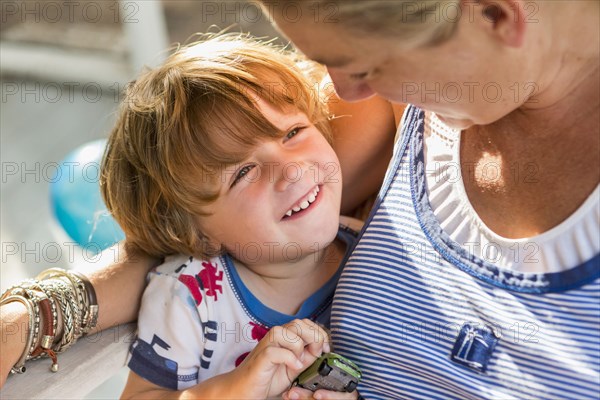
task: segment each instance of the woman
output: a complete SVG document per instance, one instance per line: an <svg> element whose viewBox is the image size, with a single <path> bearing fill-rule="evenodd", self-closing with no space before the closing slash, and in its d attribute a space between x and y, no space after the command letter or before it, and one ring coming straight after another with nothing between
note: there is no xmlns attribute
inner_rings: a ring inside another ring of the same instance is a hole
<svg viewBox="0 0 600 400"><path fill-rule="evenodd" d="M293 3L303 12L289 15L283 2L264 2L277 25L306 55L327 65L339 96L350 101L365 98L376 92L391 100L415 104L428 112L412 107L407 110L382 192L338 287L332 319L333 340L337 350L358 362L365 376L359 391L367 398L592 398L598 394L598 286L600 242L598 238L599 124L599 3L584 1L556 2L486 1L354 1ZM287 395L289 399L308 395L295 389Z"/></svg>
<svg viewBox="0 0 600 400"><path fill-rule="evenodd" d="M304 7L301 21L292 21L270 1L265 2L277 26L309 57L326 64L340 97L355 101L377 93L389 99L411 103L427 111L411 107L404 115L402 131L379 199L337 289L332 318L333 341L338 351L356 361L363 368L364 378L360 393L368 398L594 398L598 393L599 283L599 148L599 2L526 2L504 1L335 2L334 24L315 18L314 9L324 11L329 1Z"/></svg>

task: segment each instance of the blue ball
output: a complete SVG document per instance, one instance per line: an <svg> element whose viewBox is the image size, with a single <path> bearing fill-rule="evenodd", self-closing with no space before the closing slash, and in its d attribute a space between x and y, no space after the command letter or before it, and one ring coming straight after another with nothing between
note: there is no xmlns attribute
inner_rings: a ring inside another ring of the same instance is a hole
<svg viewBox="0 0 600 400"><path fill-rule="evenodd" d="M60 162L57 174L50 184L50 194L53 211L59 223L69 236L82 247L92 252L98 252L109 247L125 238L124 234L117 223L110 215L102 199L99 186L100 168L102 156L107 142L104 138L82 145L67 155L65 159Z"/></svg>

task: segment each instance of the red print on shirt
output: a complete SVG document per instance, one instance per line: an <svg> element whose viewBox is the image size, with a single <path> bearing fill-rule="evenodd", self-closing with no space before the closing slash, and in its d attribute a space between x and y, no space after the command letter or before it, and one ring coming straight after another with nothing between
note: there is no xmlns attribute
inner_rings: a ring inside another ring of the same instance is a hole
<svg viewBox="0 0 600 400"><path fill-rule="evenodd" d="M218 282L222 281L223 277L223 271L219 271L217 274L217 266L209 262L202 262L203 269L198 275L202 282L207 296L213 296L215 301L217 301L217 290L222 294L222 286Z"/></svg>
<svg viewBox="0 0 600 400"><path fill-rule="evenodd" d="M178 277L178 280L184 284L189 290L197 305L199 305L202 301L202 295L200 291L200 284L196 277L191 275L183 275L183 274Z"/></svg>
<svg viewBox="0 0 600 400"><path fill-rule="evenodd" d="M250 333L251 339L258 341L262 340L269 330L269 328L260 325L253 322L249 322L249 324L252 328ZM247 352L237 357L235 364L236 367L240 365L247 356L248 356L249 352Z"/></svg>

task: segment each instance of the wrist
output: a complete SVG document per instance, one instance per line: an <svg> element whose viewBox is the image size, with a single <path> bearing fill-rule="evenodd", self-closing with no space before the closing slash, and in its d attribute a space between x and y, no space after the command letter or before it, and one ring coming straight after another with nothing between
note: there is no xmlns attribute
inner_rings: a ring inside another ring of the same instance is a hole
<svg viewBox="0 0 600 400"><path fill-rule="evenodd" d="M0 384L3 383L11 369L18 361L26 350L27 343L27 339L29 332L29 318L28 311L24 304L17 302L11 302L0 306L0 318L1 324L0 328L1 338L2 356L0 359Z"/></svg>

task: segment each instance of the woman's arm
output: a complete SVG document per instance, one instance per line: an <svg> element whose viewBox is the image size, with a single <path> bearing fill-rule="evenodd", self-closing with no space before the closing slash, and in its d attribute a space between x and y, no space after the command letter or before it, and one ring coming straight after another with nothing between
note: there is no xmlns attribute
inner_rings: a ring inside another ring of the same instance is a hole
<svg viewBox="0 0 600 400"><path fill-rule="evenodd" d="M136 320L142 293L145 286L145 277L148 271L160 262L145 255L128 253L123 242L113 248L105 250L103 257L114 257L114 262L106 267L95 267L91 264L80 266L79 271L83 273L89 278L95 289L99 308L99 318L95 329L91 333L120 324ZM0 361L0 387L3 386L11 369L19 359L25 348L28 331L28 317L27 310L23 304L18 302L12 302L0 307L1 354ZM56 337L60 338L62 332L58 331Z"/></svg>
<svg viewBox="0 0 600 400"><path fill-rule="evenodd" d="M404 108L402 105L394 105L379 97L375 97L355 103L349 103L341 100L333 90L333 85L328 81L324 81L322 86L326 92L330 112L334 117L331 122L334 138L333 147L337 154L340 161L343 179L342 214L350 213L372 196L377 193L381 186L393 151L394 139L399 119Z"/></svg>
<svg viewBox="0 0 600 400"><path fill-rule="evenodd" d="M27 339L28 314L25 305L19 302L11 302L0 307L0 332L2 341L0 344L1 353L0 362L0 388L3 386L12 367L17 363L25 348Z"/></svg>
<svg viewBox="0 0 600 400"><path fill-rule="evenodd" d="M136 320L143 291L146 284L146 276L150 269L160 264L161 260L153 258L139 252L135 253L127 249L126 242L122 242L105 252L112 251L115 256L114 263L104 268L95 269L85 268L79 270L90 279L96 291L99 308L99 317L96 329L89 333L93 333L114 326Z"/></svg>

